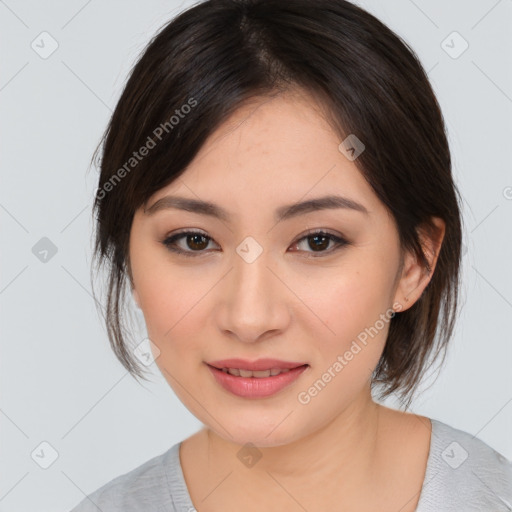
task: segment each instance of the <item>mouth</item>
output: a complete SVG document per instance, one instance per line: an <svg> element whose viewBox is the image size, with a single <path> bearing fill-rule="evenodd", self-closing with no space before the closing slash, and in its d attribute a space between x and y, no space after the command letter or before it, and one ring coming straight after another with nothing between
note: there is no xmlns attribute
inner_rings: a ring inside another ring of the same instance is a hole
<svg viewBox="0 0 512 512"><path fill-rule="evenodd" d="M264 378L272 376L276 376L304 366L310 366L306 363L302 362L293 362L267 358L254 361L250 361L238 358L227 359L208 362L206 364L211 367L237 377L245 377Z"/></svg>
<svg viewBox="0 0 512 512"><path fill-rule="evenodd" d="M289 387L309 368L309 364L303 363L280 362L272 361L270 369L268 366L268 361L262 364L261 359L258 364L250 363L241 364L238 359L236 363L231 360L225 360L209 363L205 363L209 369L217 383L227 391L236 396L249 399L266 398L274 395L285 388ZM257 366L265 368L263 369L254 370L244 368L243 366ZM279 366L289 366L285 368Z"/></svg>

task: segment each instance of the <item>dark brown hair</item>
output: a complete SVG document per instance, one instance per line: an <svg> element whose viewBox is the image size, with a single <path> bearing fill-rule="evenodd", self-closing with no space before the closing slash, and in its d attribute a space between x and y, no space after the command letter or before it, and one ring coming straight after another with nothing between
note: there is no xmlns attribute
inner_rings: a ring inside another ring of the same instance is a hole
<svg viewBox="0 0 512 512"><path fill-rule="evenodd" d="M456 321L460 273L461 231L460 196L452 178L450 153L442 114L426 74L412 48L370 13L345 0L207 0L193 5L165 25L148 44L133 69L94 156L102 145L101 172L93 210L97 219L94 255L100 266L108 264L108 288L104 316L111 345L122 365L135 377L146 378L127 343L131 332L123 327L127 278L131 280L128 256L129 236L134 213L157 191L173 181L186 169L205 141L225 119L248 100L300 88L317 99L341 142L351 133L364 142L365 150L354 162L396 222L402 249L413 251L430 273L418 235L420 228L436 230L430 217L442 217L447 227L434 274L417 303L392 318L384 351L372 377L372 388L381 387L380 399L395 393L408 406L423 374L446 349Z"/></svg>

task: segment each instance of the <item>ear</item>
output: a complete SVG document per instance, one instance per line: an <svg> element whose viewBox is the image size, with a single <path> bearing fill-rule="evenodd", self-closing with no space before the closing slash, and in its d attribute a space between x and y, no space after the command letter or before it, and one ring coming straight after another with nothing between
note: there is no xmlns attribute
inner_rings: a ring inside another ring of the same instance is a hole
<svg viewBox="0 0 512 512"><path fill-rule="evenodd" d="M140 303L140 298L138 293L135 288L134 284L133 275L131 269L131 263L130 258L128 253L126 257L126 265L127 273L134 300L136 302L137 306L139 309L141 308Z"/></svg>
<svg viewBox="0 0 512 512"><path fill-rule="evenodd" d="M404 257L402 272L400 279L395 292L394 303L401 305L393 309L399 312L404 311L411 307L421 296L424 290L432 278L439 254L441 246L445 233L445 222L440 218L436 217L432 217L433 227L425 225L418 228L418 234L424 254L429 264L430 270L425 267L415 253L408 252Z"/></svg>

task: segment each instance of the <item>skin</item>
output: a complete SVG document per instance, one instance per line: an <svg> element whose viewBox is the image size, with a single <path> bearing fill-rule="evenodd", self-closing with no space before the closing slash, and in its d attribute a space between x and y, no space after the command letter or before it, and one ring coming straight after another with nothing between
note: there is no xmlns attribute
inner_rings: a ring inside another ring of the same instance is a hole
<svg viewBox="0 0 512 512"><path fill-rule="evenodd" d="M180 400L205 426L182 443L180 457L187 485L197 511L224 510L302 510L414 511L424 479L430 440L430 422L427 418L390 409L371 400L370 377L384 349L389 327L388 321L328 384L306 404L298 402L298 393L305 391L348 349L359 334L392 308L403 311L413 305L431 279L414 255L406 253L401 273L398 233L394 221L354 164L338 150L341 141L323 117L319 106L304 92L296 91L270 98L259 98L239 109L209 138L182 176L147 200L146 208L167 194L211 201L231 212L231 222L172 208L149 215L141 207L135 214L130 235L129 257L134 298L144 315L149 337L158 349L156 364ZM234 396L219 386L203 362L230 357L254 358L269 357L311 365L292 385L270 397L255 400ZM364 204L370 215L347 209L320 210L276 223L273 217L275 208L336 192ZM201 231L213 239L199 244L185 237L175 243L189 253L198 245L203 252L193 258L175 254L161 243L167 236L185 228ZM350 242L336 251L334 240L319 251L303 237L310 228L326 230ZM248 235L257 241L264 251L249 264L235 250ZM444 221L437 219L439 237L422 239L433 270L444 233ZM257 446L261 457L253 467L244 466L236 454L248 441Z"/></svg>

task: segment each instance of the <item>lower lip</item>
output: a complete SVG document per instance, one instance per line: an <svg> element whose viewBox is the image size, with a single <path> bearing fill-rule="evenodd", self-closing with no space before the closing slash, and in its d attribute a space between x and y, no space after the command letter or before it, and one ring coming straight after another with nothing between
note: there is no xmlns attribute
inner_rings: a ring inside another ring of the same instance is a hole
<svg viewBox="0 0 512 512"><path fill-rule="evenodd" d="M273 395L292 383L308 368L308 364L290 370L287 372L274 376L260 378L254 377L237 377L209 365L207 365L217 381L223 388L235 395L246 398L263 398Z"/></svg>

